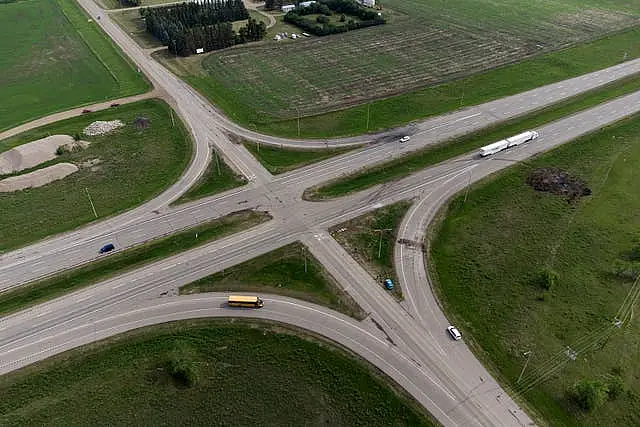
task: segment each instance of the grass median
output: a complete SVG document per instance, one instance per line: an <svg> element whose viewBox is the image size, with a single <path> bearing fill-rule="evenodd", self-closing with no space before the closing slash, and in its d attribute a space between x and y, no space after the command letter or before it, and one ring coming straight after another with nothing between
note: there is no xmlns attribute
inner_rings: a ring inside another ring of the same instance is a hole
<svg viewBox="0 0 640 427"><path fill-rule="evenodd" d="M81 267L58 274L46 279L21 286L14 290L0 293L0 315L5 315L54 298L70 292L106 279L112 276L144 265L220 238L233 233L256 225L266 221L271 218L267 213L252 211L240 211L221 218L157 240L112 254Z"/></svg>
<svg viewBox="0 0 640 427"><path fill-rule="evenodd" d="M282 325L257 321L193 320L172 323L141 329L67 352L0 377L0 425L95 425L284 426L311 426L425 427L437 425L415 401L407 397L402 389L373 367L356 356L308 333Z"/></svg>
<svg viewBox="0 0 640 427"><path fill-rule="evenodd" d="M630 77L610 84L526 115L512 119L467 135L432 146L426 148L411 154L372 167L336 180L325 185L308 189L304 192L304 198L308 200L322 200L341 196L365 189L382 183L407 176L424 168L463 154L504 138L581 111L617 97L640 90L640 75L635 75Z"/></svg>
<svg viewBox="0 0 640 427"><path fill-rule="evenodd" d="M180 294L188 294L206 292L231 292L235 291L250 292L264 292L289 296L332 308L343 313L358 319L363 319L366 315L357 304L328 273L324 268L309 252L305 246L300 243L296 242L243 263L188 284L180 288Z"/></svg>
<svg viewBox="0 0 640 427"><path fill-rule="evenodd" d="M374 277L378 284L382 286L385 279L392 279L395 286L392 294L399 300L403 300L401 285L395 270L394 259L394 249L399 227L406 213L411 206L411 202L403 201L376 210L331 228L330 231L333 237Z"/></svg>
<svg viewBox="0 0 640 427"><path fill-rule="evenodd" d="M640 426L640 321L633 313L638 311L637 291L640 268L640 215L640 198L637 166L640 161L640 115L636 115L492 176L472 186L471 190L454 198L440 214L442 222L434 224L431 235L430 274L448 317L462 329L464 339L499 377L526 400L545 420L548 426ZM535 190L531 184L532 172L551 171L540 188L570 189L579 182L591 190L573 198ZM568 175L556 181L558 170ZM613 322L616 317L623 321L617 328Z"/></svg>
<svg viewBox="0 0 640 427"><path fill-rule="evenodd" d="M277 148L247 141L243 141L244 145L269 172L273 174L279 174L333 157L348 152L354 148L331 149L311 150L301 150Z"/></svg>

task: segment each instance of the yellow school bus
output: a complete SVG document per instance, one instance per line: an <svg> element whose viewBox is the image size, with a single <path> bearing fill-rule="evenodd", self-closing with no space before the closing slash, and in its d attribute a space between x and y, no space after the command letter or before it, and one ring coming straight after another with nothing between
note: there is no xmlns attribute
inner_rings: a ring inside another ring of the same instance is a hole
<svg viewBox="0 0 640 427"><path fill-rule="evenodd" d="M232 295L228 297L228 306L233 307L261 308L264 304L263 300L258 296L244 296Z"/></svg>

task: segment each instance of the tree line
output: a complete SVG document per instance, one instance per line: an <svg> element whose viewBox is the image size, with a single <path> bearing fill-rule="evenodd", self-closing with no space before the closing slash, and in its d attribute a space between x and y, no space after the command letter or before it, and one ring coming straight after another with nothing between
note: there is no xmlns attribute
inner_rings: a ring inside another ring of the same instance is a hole
<svg viewBox="0 0 640 427"><path fill-rule="evenodd" d="M145 20L146 30L167 46L170 52L182 56L189 56L201 48L204 52L220 49L247 42L260 40L266 35L266 25L263 21L259 23L254 19L248 19L248 23L236 33L232 27L231 21L243 20L249 18L248 12L241 0L206 0L201 3L185 3L163 7L141 9L140 14Z"/></svg>
<svg viewBox="0 0 640 427"><path fill-rule="evenodd" d="M362 6L352 0L320 0L306 7L299 7L287 13L284 18L285 22L295 25L306 31L318 36L334 34L371 26L385 24L386 20L377 14L378 13ZM335 13L341 13L341 25L335 25L331 23L327 17ZM311 14L322 14L314 21L304 17ZM356 17L360 20L346 19L345 15Z"/></svg>
<svg viewBox="0 0 640 427"><path fill-rule="evenodd" d="M140 0L119 0L119 4L123 7L133 7L140 6L141 3Z"/></svg>

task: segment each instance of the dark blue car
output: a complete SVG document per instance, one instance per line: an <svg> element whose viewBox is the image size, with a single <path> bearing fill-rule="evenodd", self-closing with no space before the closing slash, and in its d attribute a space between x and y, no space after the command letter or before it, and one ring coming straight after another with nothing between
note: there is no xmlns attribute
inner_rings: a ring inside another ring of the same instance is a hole
<svg viewBox="0 0 640 427"><path fill-rule="evenodd" d="M394 285L392 280L390 279L385 279L384 281L384 285L387 290L392 290L394 289Z"/></svg>
<svg viewBox="0 0 640 427"><path fill-rule="evenodd" d="M99 253L101 254L109 252L115 249L115 246L111 243L104 245L101 249L100 247Z"/></svg>

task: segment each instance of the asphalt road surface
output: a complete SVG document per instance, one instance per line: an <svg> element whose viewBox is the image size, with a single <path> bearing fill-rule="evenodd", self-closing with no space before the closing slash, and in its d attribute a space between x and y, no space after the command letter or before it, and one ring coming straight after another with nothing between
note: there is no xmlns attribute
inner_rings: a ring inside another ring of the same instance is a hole
<svg viewBox="0 0 640 427"><path fill-rule="evenodd" d="M8 372L71 348L141 326L185 318L223 316L257 317L289 323L319 333L349 348L388 374L430 411L443 425L530 425L531 420L496 383L462 342L451 341L445 331L447 322L429 289L422 252L410 244L396 246L396 265L406 300L399 305L325 231L330 227L390 203L410 199L416 201L402 224L399 238L421 243L424 231L437 209L453 194L485 176L640 110L640 91L536 129L542 134L538 140L483 160L471 153L442 163L401 180L327 202L305 202L300 198L304 189L362 168L538 108L640 70L640 60L632 61L599 72L432 119L410 127L381 134L335 141L300 142L257 135L229 122L192 89L152 60L90 0L80 2L132 59L178 111L192 133L196 147L194 159L180 181L157 198L124 214L4 255L0 259L0 290L6 289L96 259L98 247L111 240L121 249L242 209L250 208L270 211L273 221L123 274L77 292L0 319L0 373ZM262 310L232 310L224 306L225 295L214 294L171 297L180 286L295 241L302 241L369 315L362 323L320 306L275 296L267 296ZM271 176L243 147L232 143L225 133L230 131L268 144L324 146L370 142L365 148L275 177ZM174 208L167 206L197 180L209 161L211 144L250 182L245 187ZM409 143L399 144L396 138L408 132L413 135Z"/></svg>

